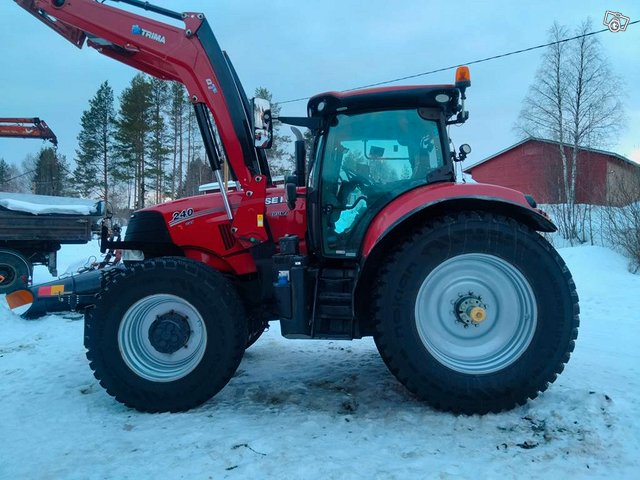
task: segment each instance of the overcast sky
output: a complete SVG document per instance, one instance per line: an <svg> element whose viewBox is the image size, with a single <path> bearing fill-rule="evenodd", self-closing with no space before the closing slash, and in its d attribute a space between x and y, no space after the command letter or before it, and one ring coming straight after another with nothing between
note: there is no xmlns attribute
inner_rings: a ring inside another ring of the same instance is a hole
<svg viewBox="0 0 640 480"><path fill-rule="evenodd" d="M298 1L289 0L255 1L156 0L151 2L177 11L199 11L205 13L223 49L227 50L249 95L260 85L272 90L275 101L283 101L331 90L341 90L409 75L545 43L548 29L555 20L572 27L591 16L595 31L604 28L602 22L605 10L617 10L635 20L640 19L640 2L636 0L588 0L520 2L508 1L481 2L477 1L438 2L423 0L346 0ZM59 151L70 160L74 159L81 114L101 83L108 79L118 97L136 71L87 48L78 50L17 6L12 0L3 0L0 7L0 117L40 117L48 123L59 139ZM474 163L516 142L518 138L512 127L541 59L541 50L471 66L472 86L468 93L469 122L452 130L455 144L469 143L473 149L469 163ZM599 34L598 38L615 71L625 82L623 97L628 118L628 128L613 143L611 150L640 162L640 47L640 23L623 32ZM17 165L30 153L36 153L43 145L41 141L0 138L0 157ZM404 84L452 83L454 72L450 71L397 83ZM306 102L283 105L282 115L304 115Z"/></svg>

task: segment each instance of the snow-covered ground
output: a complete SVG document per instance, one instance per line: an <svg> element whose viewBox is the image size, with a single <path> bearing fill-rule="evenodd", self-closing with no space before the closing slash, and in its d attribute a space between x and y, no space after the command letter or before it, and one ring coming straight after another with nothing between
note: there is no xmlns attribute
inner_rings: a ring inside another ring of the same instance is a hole
<svg viewBox="0 0 640 480"><path fill-rule="evenodd" d="M576 280L581 300L581 328L574 353L564 372L548 391L526 405L507 413L468 417L437 412L415 399L389 374L370 339L351 342L283 340L276 324L247 352L235 377L220 394L200 408L181 414L142 414L122 406L104 392L93 377L84 354L82 321L72 316L52 315L36 321L26 321L0 306L0 479L128 479L163 478L215 479L228 478L328 479L339 478L390 479L581 478L640 479L640 322L638 312L640 276L627 273L625 258L602 247L579 247L560 250ZM87 246L64 246L60 256L60 272L76 260L98 251L94 243ZM46 271L37 270L36 281L46 281Z"/></svg>

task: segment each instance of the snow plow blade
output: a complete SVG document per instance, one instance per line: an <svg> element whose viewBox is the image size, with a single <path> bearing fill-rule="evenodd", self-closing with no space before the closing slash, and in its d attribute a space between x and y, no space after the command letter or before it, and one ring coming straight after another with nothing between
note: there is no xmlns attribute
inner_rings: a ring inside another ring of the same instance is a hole
<svg viewBox="0 0 640 480"><path fill-rule="evenodd" d="M6 295L6 301L11 309L27 318L37 318L46 314L51 313L82 310L95 302L95 296L101 289L103 272L110 270L104 269L87 272L42 284L32 286L28 289L17 290Z"/></svg>
<svg viewBox="0 0 640 480"><path fill-rule="evenodd" d="M26 289L15 291L6 295L6 300L11 310L28 305L33 303L34 297L30 290Z"/></svg>

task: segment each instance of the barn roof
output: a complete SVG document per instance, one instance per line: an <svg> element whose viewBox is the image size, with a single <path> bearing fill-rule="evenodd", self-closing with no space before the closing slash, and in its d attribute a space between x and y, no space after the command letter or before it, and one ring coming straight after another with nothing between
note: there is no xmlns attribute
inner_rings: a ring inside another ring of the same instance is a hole
<svg viewBox="0 0 640 480"><path fill-rule="evenodd" d="M464 168L464 173L470 173L470 171L476 167L489 161L521 145L530 141L535 141L548 144L559 145L559 142L532 136L524 139L490 156L468 167ZM640 164L637 163L619 154L612 152L586 147L578 147L582 151L590 152L610 156L618 159L637 168L640 168Z"/></svg>

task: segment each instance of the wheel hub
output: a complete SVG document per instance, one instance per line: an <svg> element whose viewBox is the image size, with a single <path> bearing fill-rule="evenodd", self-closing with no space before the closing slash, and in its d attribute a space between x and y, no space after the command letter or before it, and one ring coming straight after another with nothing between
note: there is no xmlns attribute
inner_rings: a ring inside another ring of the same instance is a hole
<svg viewBox="0 0 640 480"><path fill-rule="evenodd" d="M15 274L13 270L9 268L4 265L0 265L0 284L4 283L8 284L12 282L15 278Z"/></svg>
<svg viewBox="0 0 640 480"><path fill-rule="evenodd" d="M459 294L459 297L454 306L454 314L456 322L460 323L466 328L472 325L477 326L481 324L487 317L487 306L482 302L482 298L470 291L466 294Z"/></svg>
<svg viewBox="0 0 640 480"><path fill-rule="evenodd" d="M185 347L190 337L191 331L187 317L172 310L156 317L156 319L149 328L149 340L152 346L159 352L167 354L171 354Z"/></svg>

